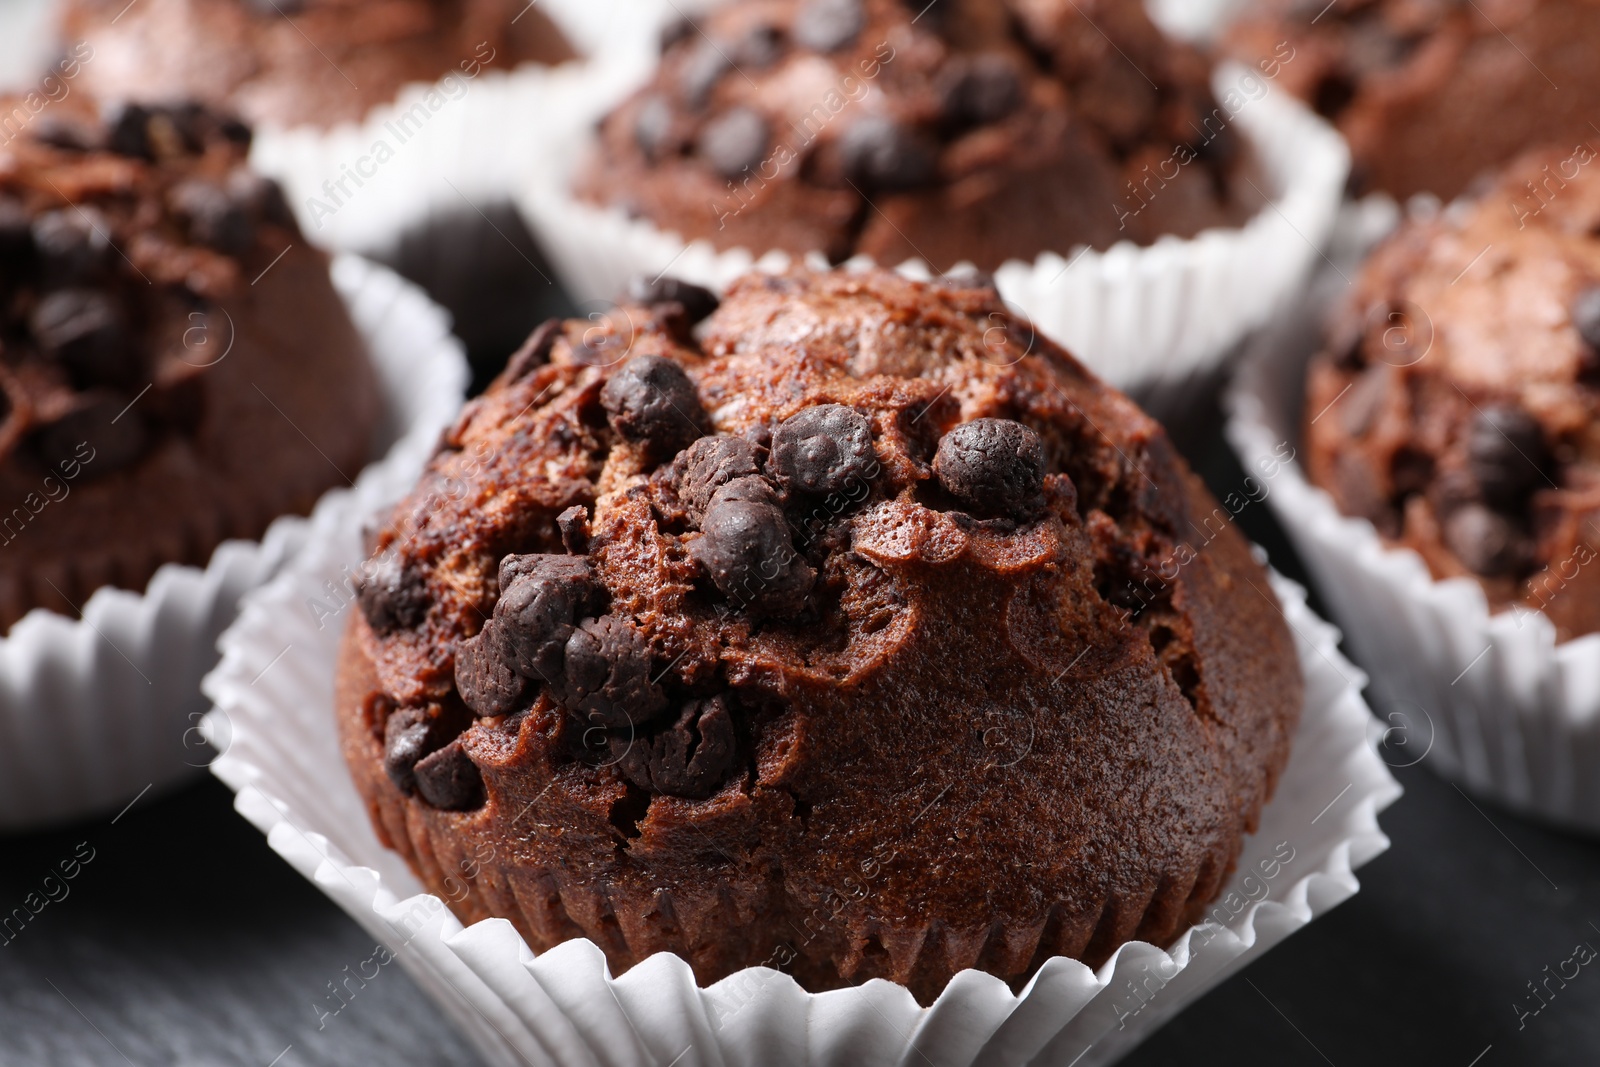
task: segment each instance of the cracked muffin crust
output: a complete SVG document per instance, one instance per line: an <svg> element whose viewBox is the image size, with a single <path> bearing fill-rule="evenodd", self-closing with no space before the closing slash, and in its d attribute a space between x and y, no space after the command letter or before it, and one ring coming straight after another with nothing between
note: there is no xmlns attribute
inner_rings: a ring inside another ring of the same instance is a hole
<svg viewBox="0 0 1600 1067"><path fill-rule="evenodd" d="M760 963L786 970L811 991L888 977L928 1002L958 970L975 966L1018 984L1058 953L1098 963L1129 938L1170 942L1219 891L1285 764L1302 697L1296 653L1260 566L1231 525L1198 550L1188 540L1218 509L1154 422L1007 311L989 282L977 276L921 284L884 271L744 276L715 311L709 293L672 282L644 288L606 323L546 323L450 430L415 490L378 529L341 650L336 700L343 750L378 832L466 922L505 916L538 951L577 936L594 939L617 972L660 950L680 954L703 984Z"/></svg>
<svg viewBox="0 0 1600 1067"><path fill-rule="evenodd" d="M1473 202L1460 202L1435 220L1407 224L1371 257L1329 330L1328 346L1310 369L1307 401L1309 472L1347 514L1369 518L1388 541L1417 550L1437 578L1476 577L1494 610L1520 605L1546 611L1562 640L1600 630L1600 569L1590 566L1600 545L1600 286L1600 179L1593 171L1594 156L1550 150L1524 156Z"/></svg>
<svg viewBox="0 0 1600 1067"><path fill-rule="evenodd" d="M655 79L602 122L595 156L577 182L580 196L645 218L690 240L705 238L721 249L823 251L835 263L861 252L889 265L920 257L940 271L966 260L984 269L1086 244L1102 250L1123 239L1146 245L1164 234L1191 236L1209 227L1241 224L1261 202L1247 180L1250 153L1210 93L1210 67L1195 51L1161 36L1138 3L1125 0L944 0L934 5L903 0L746 0L668 29Z"/></svg>
<svg viewBox="0 0 1600 1067"><path fill-rule="evenodd" d="M8 627L34 606L72 614L103 584L141 590L163 562L203 564L227 538L258 538L279 514L307 511L324 490L354 475L366 458L377 410L377 385L363 345L330 281L326 257L306 246L276 185L246 169L249 128L196 106L123 106L102 121L60 105L0 149L0 627Z"/></svg>
<svg viewBox="0 0 1600 1067"><path fill-rule="evenodd" d="M1402 201L1420 191L1451 200L1484 172L1497 169L1522 152L1548 143L1576 144L1596 135L1590 123L1600 104L1600 66L1594 62L1592 42L1600 37L1600 3L1590 0L1342 0L1265 0L1230 31L1226 49L1245 63L1276 54L1286 41L1295 53L1282 67L1282 84L1339 127L1352 146L1352 186L1356 192L1386 191Z"/></svg>
<svg viewBox="0 0 1600 1067"><path fill-rule="evenodd" d="M359 120L372 108L390 101L409 83L432 83L455 73L474 75L485 66L507 71L524 62L557 63L575 55L558 30L541 11L520 0L142 0L135 6L120 0L70 0L61 7L60 35L64 41L88 40L94 48L94 60L83 65L82 84L100 99L195 100L232 110L256 125L329 127Z"/></svg>

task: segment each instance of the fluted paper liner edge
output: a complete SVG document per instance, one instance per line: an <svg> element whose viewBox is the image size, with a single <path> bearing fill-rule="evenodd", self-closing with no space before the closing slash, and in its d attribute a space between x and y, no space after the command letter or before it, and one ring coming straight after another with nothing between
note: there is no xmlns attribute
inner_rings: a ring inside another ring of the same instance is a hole
<svg viewBox="0 0 1600 1067"><path fill-rule="evenodd" d="M305 608L305 598L361 558L360 524L410 490L409 478L373 479L317 511L304 553L279 577L249 598L238 623L223 637L224 660L204 683L216 706L203 729L230 744L212 770L237 793L236 808L268 835L269 844L388 948L493 1064L626 1065L928 1064L938 1067L1032 1063L1110 1064L1166 1019L1234 970L1358 890L1352 871L1388 847L1375 817L1400 791L1371 745L1371 717L1359 694L1364 678L1337 651L1337 632L1306 609L1303 589L1274 575L1273 584L1294 634L1307 683L1307 701L1291 760L1212 917L1165 950L1137 942L1125 945L1098 972L1067 958L1050 959L1019 995L986 973L962 971L932 1006L920 1008L905 988L879 979L853 988L811 995L779 971L751 967L702 990L684 961L664 952L613 978L598 947L583 939L535 955L505 920L491 919L464 928L440 898L427 894L399 856L379 844L340 754L332 702L341 619L318 620Z"/></svg>

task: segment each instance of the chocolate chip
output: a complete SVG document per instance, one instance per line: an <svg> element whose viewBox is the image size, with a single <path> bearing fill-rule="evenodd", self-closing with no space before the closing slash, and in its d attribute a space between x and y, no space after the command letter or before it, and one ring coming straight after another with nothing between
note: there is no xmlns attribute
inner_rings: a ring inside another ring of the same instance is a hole
<svg viewBox="0 0 1600 1067"><path fill-rule="evenodd" d="M94 208L85 207L45 212L32 223L32 237L45 287L54 287L81 284L92 280L103 272L108 262L111 249L108 225Z"/></svg>
<svg viewBox="0 0 1600 1067"><path fill-rule="evenodd" d="M254 227L247 206L228 194L221 186L199 179L191 179L178 184L171 192L171 204L175 211L186 219L190 240L234 256L243 254L253 245L255 238Z"/></svg>
<svg viewBox="0 0 1600 1067"><path fill-rule="evenodd" d="M121 155L149 160L154 158L150 137L149 122L152 114L150 109L138 104L126 103L114 107L106 117L107 137L107 146L111 151Z"/></svg>
<svg viewBox="0 0 1600 1067"><path fill-rule="evenodd" d="M712 698L687 702L669 728L650 738L620 732L611 736L609 743L619 770L636 785L651 792L701 800L712 796L734 768L738 757L737 738L727 696L719 695Z"/></svg>
<svg viewBox="0 0 1600 1067"><path fill-rule="evenodd" d="M1514 511L1521 507L1530 493L1544 481L1544 470L1548 457L1541 428L1536 420L1523 409L1511 404L1495 404L1479 410L1474 417L1467 441L1469 467L1486 503L1501 510Z"/></svg>
<svg viewBox="0 0 1600 1067"><path fill-rule="evenodd" d="M236 118L229 116L219 118L217 129L219 134L226 140L238 146L243 149L248 150L253 141L253 130L248 124Z"/></svg>
<svg viewBox="0 0 1600 1067"><path fill-rule="evenodd" d="M1600 285L1587 286L1576 295L1571 306L1571 316L1574 327L1585 344L1591 352L1600 352Z"/></svg>
<svg viewBox="0 0 1600 1067"><path fill-rule="evenodd" d="M414 773L417 791L426 802L438 810L451 811L470 811L479 807L486 801L486 793L481 773L466 752L458 738L416 763Z"/></svg>
<svg viewBox="0 0 1600 1067"><path fill-rule="evenodd" d="M952 63L941 78L942 111L947 122L958 129L1000 121L1022 105L1023 85L1015 61L1004 53L987 53L972 56Z"/></svg>
<svg viewBox="0 0 1600 1067"><path fill-rule="evenodd" d="M800 612L815 581L815 570L796 552L788 523L772 488L761 478L747 477L728 482L714 493L701 521L701 536L689 543L689 553L736 608L781 617Z"/></svg>
<svg viewBox="0 0 1600 1067"><path fill-rule="evenodd" d="M699 109L705 106L718 82L734 67L724 49L708 39L703 39L694 49L682 68L680 85L684 98L691 108Z"/></svg>
<svg viewBox="0 0 1600 1067"><path fill-rule="evenodd" d="M1044 446L1036 432L1020 423L1006 419L982 418L955 427L940 440L933 465L936 476L950 494L980 515L1025 518L1041 507L1045 464Z"/></svg>
<svg viewBox="0 0 1600 1067"><path fill-rule="evenodd" d="M656 161L663 157L672 133L674 115L670 103L661 94L652 94L641 101L635 114L633 131L635 142L649 160Z"/></svg>
<svg viewBox="0 0 1600 1067"><path fill-rule="evenodd" d="M441 726L424 708L406 707L392 712L386 721L384 733L384 768L394 785L408 795L416 790L415 768L419 761L445 744L447 739Z"/></svg>
<svg viewBox="0 0 1600 1067"><path fill-rule="evenodd" d="M661 356L645 355L631 358L605 382L600 398L611 426L619 435L659 457L671 456L699 437L706 418L695 387L685 371L676 363Z"/></svg>
<svg viewBox="0 0 1600 1067"><path fill-rule="evenodd" d="M696 324L708 317L719 307L720 301L716 294L709 289L672 277L661 277L651 280L639 274L630 279L626 295L628 302L639 305L648 306L666 303L676 303L682 306L690 324Z"/></svg>
<svg viewBox="0 0 1600 1067"><path fill-rule="evenodd" d="M769 24L759 24L746 31L735 49L738 65L750 69L761 70L769 67L781 57L783 49L783 31L776 26Z"/></svg>
<svg viewBox="0 0 1600 1067"><path fill-rule="evenodd" d="M672 469L673 485L692 522L699 523L716 490L735 479L760 475L760 457L756 446L744 438L720 435L701 438L674 458Z"/></svg>
<svg viewBox="0 0 1600 1067"><path fill-rule="evenodd" d="M804 47L823 53L829 53L845 47L855 41L865 24L865 14L860 0L810 0L800 8L793 24L794 39Z"/></svg>
<svg viewBox="0 0 1600 1067"><path fill-rule="evenodd" d="M511 668L524 677L554 685L562 674L564 650L577 619L597 606L602 596L589 561L578 557L547 554L506 556L500 567L501 595L493 613L501 636L502 654Z"/></svg>
<svg viewBox="0 0 1600 1067"><path fill-rule="evenodd" d="M523 344L508 360L506 373L508 381L513 382L523 379L539 367L547 363L555 342L562 334L564 321L557 318L547 320L536 327Z"/></svg>
<svg viewBox="0 0 1600 1067"><path fill-rule="evenodd" d="M1478 504L1467 504L1453 511L1444 521L1443 538L1447 547L1470 571L1485 577L1499 577L1511 574L1521 566L1524 554L1519 533L1513 522L1504 515Z"/></svg>
<svg viewBox="0 0 1600 1067"><path fill-rule="evenodd" d="M733 179L760 165L765 153L770 133L769 125L759 113L748 107L737 107L710 121L702 132L698 142L698 151L719 174L726 178Z"/></svg>
<svg viewBox="0 0 1600 1067"><path fill-rule="evenodd" d="M664 694L651 680L652 657L648 641L633 625L620 617L608 615L599 619L588 619L573 631L565 646L565 673L559 689L560 702L578 719L589 725L617 728L640 726L659 715L667 706Z"/></svg>
<svg viewBox="0 0 1600 1067"><path fill-rule="evenodd" d="M853 409L839 404L827 404L807 408L786 420L773 431L769 467L779 483L788 489L817 494L824 494L842 491L853 484L864 484L876 474L877 463L872 441L871 425L867 418Z"/></svg>
<svg viewBox="0 0 1600 1067"><path fill-rule="evenodd" d="M298 230L298 225L280 184L272 179L245 169L238 169L228 176L226 189L228 194L256 219L291 230Z"/></svg>
<svg viewBox="0 0 1600 1067"><path fill-rule="evenodd" d="M156 154L166 157L184 152L204 152L206 136L216 125L216 118L201 105L186 101L186 104L168 104L150 109L150 147L154 147Z"/></svg>
<svg viewBox="0 0 1600 1067"><path fill-rule="evenodd" d="M1335 119L1353 102L1358 90L1357 81L1345 70L1331 70L1322 75L1311 90L1310 99L1314 110L1324 118Z"/></svg>
<svg viewBox="0 0 1600 1067"><path fill-rule="evenodd" d="M1396 450L1390 462L1391 477L1394 493L1401 496L1412 495L1425 492L1434 480L1435 464L1433 457L1425 451L1407 446Z"/></svg>
<svg viewBox="0 0 1600 1067"><path fill-rule="evenodd" d="M10 196L0 195L0 269L18 265L29 256L32 248L31 225L26 209L21 201Z"/></svg>
<svg viewBox="0 0 1600 1067"><path fill-rule="evenodd" d="M589 512L585 506L576 505L566 509L558 515L556 521L563 545L568 553L580 556L587 555L590 535Z"/></svg>
<svg viewBox="0 0 1600 1067"><path fill-rule="evenodd" d="M35 307L29 321L30 330L41 353L65 367L78 388L87 388L97 384L131 384L141 373L140 363L134 351L122 310L115 299L101 290L73 288L54 291L43 297Z"/></svg>
<svg viewBox="0 0 1600 1067"><path fill-rule="evenodd" d="M426 618L430 604L425 578L417 567L402 558L398 548L393 547L368 561L366 575L358 590L358 598L364 617L376 635L381 637L402 629L410 629L421 625Z"/></svg>
<svg viewBox="0 0 1600 1067"><path fill-rule="evenodd" d="M143 415L129 406L131 397L112 393L89 393L80 396L78 406L35 431L32 447L40 462L48 468L58 470L73 462L82 463L82 478L93 479L124 469L144 455L150 436Z"/></svg>
<svg viewBox="0 0 1600 1067"><path fill-rule="evenodd" d="M478 716L503 716L515 710L526 686L526 680L512 669L503 655L504 639L496 619L490 618L481 632L457 645L454 676L457 688L465 704Z"/></svg>
<svg viewBox="0 0 1600 1067"><path fill-rule="evenodd" d="M839 145L842 160L849 179L871 191L891 192L911 189L930 184L937 178L938 160L937 146L927 137L904 123L885 115L867 115L856 120L841 135Z"/></svg>

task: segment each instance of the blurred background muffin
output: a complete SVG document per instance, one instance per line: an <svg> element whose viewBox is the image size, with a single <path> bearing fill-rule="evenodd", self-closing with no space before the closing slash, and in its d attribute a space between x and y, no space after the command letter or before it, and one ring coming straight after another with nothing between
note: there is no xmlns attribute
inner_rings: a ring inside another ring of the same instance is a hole
<svg viewBox="0 0 1600 1067"><path fill-rule="evenodd" d="M72 614L102 584L140 590L163 562L204 563L226 537L257 538L279 514L306 511L324 490L353 478L367 458L377 411L376 381L362 343L329 279L327 258L306 245L275 184L246 168L249 128L198 105L128 105L99 120L83 109L58 105L0 148L0 624L8 625L34 606Z"/></svg>
<svg viewBox="0 0 1600 1067"><path fill-rule="evenodd" d="M1294 61L1284 64L1283 84L1336 124L1350 142L1355 161L1351 185L1358 194L1380 190L1400 199L1425 191L1448 200L1465 190L1474 178L1507 162L1524 150L1550 143L1571 145L1598 135L1594 123L1600 112L1600 67L1593 52L1600 35L1600 5L1590 0L1346 0L1258 0L1226 36L1225 50L1246 63L1272 55L1286 42L1296 51Z"/></svg>
<svg viewBox="0 0 1600 1067"><path fill-rule="evenodd" d="M1563 640L1600 629L1600 567L1590 566L1600 551L1600 229L1600 182L1591 148L1536 151L1520 159L1472 202L1463 202L1435 219L1408 223L1370 258L1329 333L1328 346L1310 368L1306 413L1309 472L1347 514L1369 518L1387 540L1417 550L1437 578L1469 576L1479 581L1495 610L1520 605L1545 611Z"/></svg>
<svg viewBox="0 0 1600 1067"><path fill-rule="evenodd" d="M102 99L191 100L227 108L253 124L326 127L359 120L373 107L391 101L407 84L435 82L447 75L488 66L507 71L524 62L555 63L574 56L559 30L534 5L515 0L138 0L63 0L59 29L63 41L89 40L95 60L84 68L83 88Z"/></svg>
<svg viewBox="0 0 1600 1067"><path fill-rule="evenodd" d="M1211 95L1210 65L1193 50L1161 35L1137 0L945 0L931 5L905 0L741 0L667 29L660 68L652 81L602 121L597 152L577 184L582 197L641 216L687 240L707 238L720 249L823 251L835 262L861 252L889 265L920 257L939 270L967 260L985 269L1085 244L1095 248L1242 223L1262 202L1248 148Z"/></svg>

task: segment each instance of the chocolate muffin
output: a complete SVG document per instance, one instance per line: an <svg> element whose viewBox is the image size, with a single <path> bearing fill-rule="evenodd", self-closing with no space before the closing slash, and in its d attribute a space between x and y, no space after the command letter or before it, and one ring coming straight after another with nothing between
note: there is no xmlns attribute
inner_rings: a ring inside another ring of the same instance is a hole
<svg viewBox="0 0 1600 1067"><path fill-rule="evenodd" d="M596 154L577 182L581 197L631 212L689 240L706 239L721 249L826 253L835 263L860 252L890 266L917 256L941 271L965 260L985 269L1087 244L1096 248L1242 223L1261 203L1249 180L1250 152L1209 88L1210 67L1197 53L1160 35L1137 0L944 0L932 5L904 0L743 0L668 29L656 78L602 122Z"/></svg>
<svg viewBox="0 0 1600 1067"><path fill-rule="evenodd" d="M35 606L72 614L103 584L140 590L163 562L204 564L218 544L230 537L257 538L278 514L306 511L323 490L352 478L366 459L377 410L377 384L362 343L330 281L327 259L307 246L275 185L246 169L249 129L197 106L124 106L103 121L59 104L0 149L0 625L7 626Z"/></svg>
<svg viewBox="0 0 1600 1067"><path fill-rule="evenodd" d="M1498 169L1523 151L1550 143L1574 143L1594 136L1593 117L1600 109L1600 66L1594 62L1592 44L1600 35L1600 5L1591 0L1524 0L1481 4L1452 0L1261 0L1231 33L1227 49L1246 63L1276 56L1284 85L1337 125L1350 142L1355 163L1351 181L1356 192L1384 191L1402 200L1423 191L1451 200L1483 172Z"/></svg>
<svg viewBox="0 0 1600 1067"><path fill-rule="evenodd" d="M704 983L760 963L788 971L811 991L888 977L929 1001L957 971L975 966L1018 984L1055 954L1098 963L1129 938L1170 942L1219 891L1285 764L1302 697L1296 654L1259 564L1152 420L1007 311L984 280L920 284L887 272L746 275L723 301L679 283L642 287L609 322L548 322L461 417L415 489L378 532L340 655L336 699L344 753L379 834L465 922L502 915L537 949L587 936L619 972L657 951L679 953Z"/></svg>
<svg viewBox="0 0 1600 1067"><path fill-rule="evenodd" d="M60 24L63 40L88 40L94 48L93 61L83 64L82 85L100 99L195 100L234 111L255 125L327 127L360 120L373 107L392 101L408 83L433 83L452 75L460 83L487 68L507 71L524 62L556 63L574 56L558 29L535 7L520 0L138 0L64 0Z"/></svg>
<svg viewBox="0 0 1600 1067"><path fill-rule="evenodd" d="M1600 630L1600 567L1589 567L1600 544L1600 258L1600 175L1560 149L1524 156L1474 202L1462 202L1438 218L1409 223L1373 255L1329 331L1329 345L1310 369L1307 409L1310 474L1348 514L1370 518L1389 542L1415 549L1437 577L1474 576L1496 610L1520 604L1546 611L1562 639Z"/></svg>

